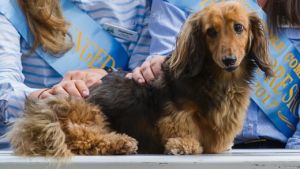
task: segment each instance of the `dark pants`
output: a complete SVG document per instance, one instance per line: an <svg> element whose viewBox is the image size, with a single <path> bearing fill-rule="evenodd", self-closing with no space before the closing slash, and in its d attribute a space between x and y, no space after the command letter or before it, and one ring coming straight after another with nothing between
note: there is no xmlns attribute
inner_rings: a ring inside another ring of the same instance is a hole
<svg viewBox="0 0 300 169"><path fill-rule="evenodd" d="M0 151L3 150L10 150L10 144L8 143L1 143L0 141Z"/></svg>
<svg viewBox="0 0 300 169"><path fill-rule="evenodd" d="M233 149L266 149L270 148L274 149L279 148L277 149L285 148L285 143L283 143L279 141L267 139L261 139L257 140L253 140L241 143L235 144L233 147Z"/></svg>

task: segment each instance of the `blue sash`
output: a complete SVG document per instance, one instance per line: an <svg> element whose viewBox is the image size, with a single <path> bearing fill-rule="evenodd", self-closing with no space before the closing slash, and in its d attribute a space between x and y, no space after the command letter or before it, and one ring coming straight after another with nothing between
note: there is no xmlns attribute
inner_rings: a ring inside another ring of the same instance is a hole
<svg viewBox="0 0 300 169"><path fill-rule="evenodd" d="M69 32L73 38L74 44L73 48L71 49L62 56L58 57L45 52L41 47L36 50L36 53L41 56L44 60L62 76L68 71L85 69L90 68L102 68L106 66L127 69L128 59L128 55L120 43L115 40L111 35L101 28L101 26L92 19L85 13L71 2L68 0L61 0L61 5L65 19L71 24L70 27ZM0 11L14 26L28 44L33 45L33 37L30 31L25 17L21 9L18 4L17 0L0 0Z"/></svg>
<svg viewBox="0 0 300 169"><path fill-rule="evenodd" d="M275 35L271 35L269 38L270 41L269 50L272 57L273 69L275 77L269 79L265 79L264 75L259 69L256 74L256 80L253 87L253 91L251 97L255 102L269 118L273 123L282 133L288 137L292 136L296 128L297 123L299 119L297 112L298 112L299 98L300 59L300 54L287 37L282 33ZM188 12L194 12L202 9L208 5L215 2L225 1L227 0L190 0L186 1L180 0L166 0L169 2ZM250 11L255 11L266 22L266 15L262 9L257 5L255 0L241 0L239 1L245 4Z"/></svg>

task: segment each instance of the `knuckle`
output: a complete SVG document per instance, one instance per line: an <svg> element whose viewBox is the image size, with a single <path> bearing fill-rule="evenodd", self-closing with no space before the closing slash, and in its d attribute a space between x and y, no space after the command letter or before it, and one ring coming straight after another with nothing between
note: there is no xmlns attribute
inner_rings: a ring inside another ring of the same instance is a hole
<svg viewBox="0 0 300 169"><path fill-rule="evenodd" d="M77 83L79 84L78 85L82 88L87 88L87 84L89 83L81 81ZM92 81L92 85L93 84L96 82Z"/></svg>
<svg viewBox="0 0 300 169"><path fill-rule="evenodd" d="M66 77L72 78L72 77L76 75L77 71L71 71L66 73Z"/></svg>
<svg viewBox="0 0 300 169"><path fill-rule="evenodd" d="M158 64L156 62L151 62L150 67L154 67Z"/></svg>
<svg viewBox="0 0 300 169"><path fill-rule="evenodd" d="M81 80L73 80L73 83L78 84L80 84L84 82Z"/></svg>
<svg viewBox="0 0 300 169"><path fill-rule="evenodd" d="M63 86L65 87L63 88L69 89L73 87L73 83L69 82L65 83Z"/></svg>
<svg viewBox="0 0 300 169"><path fill-rule="evenodd" d="M139 74L133 74L132 78L135 80L139 80L141 77L141 75Z"/></svg>
<svg viewBox="0 0 300 169"><path fill-rule="evenodd" d="M151 65L151 61L146 61L145 63L145 67L149 67Z"/></svg>
<svg viewBox="0 0 300 169"><path fill-rule="evenodd" d="M143 77L142 72L140 72L134 76L136 77L134 78L142 78Z"/></svg>
<svg viewBox="0 0 300 169"><path fill-rule="evenodd" d="M77 71L75 71L74 74L75 77L79 77L83 76L83 72Z"/></svg>
<svg viewBox="0 0 300 169"><path fill-rule="evenodd" d="M139 73L141 68L139 67L138 67L134 69L132 73L134 74L132 75L135 75Z"/></svg>
<svg viewBox="0 0 300 169"><path fill-rule="evenodd" d="M148 70L147 68L144 72L144 74L151 75L152 73L150 72L152 72L150 68Z"/></svg>
<svg viewBox="0 0 300 169"><path fill-rule="evenodd" d="M88 84L92 84L91 85L97 81L94 79L89 79L85 82Z"/></svg>
<svg viewBox="0 0 300 169"><path fill-rule="evenodd" d="M142 72L142 73L146 71L147 71L148 67L144 66L145 67L142 67L140 72Z"/></svg>
<svg viewBox="0 0 300 169"><path fill-rule="evenodd" d="M60 86L54 86L52 90L54 94L55 93L58 93L60 90Z"/></svg>
<svg viewBox="0 0 300 169"><path fill-rule="evenodd" d="M149 66L150 65L150 61L145 61L141 66L142 69Z"/></svg>
<svg viewBox="0 0 300 169"><path fill-rule="evenodd" d="M67 72L65 75L65 77L70 77L72 74L72 72Z"/></svg>

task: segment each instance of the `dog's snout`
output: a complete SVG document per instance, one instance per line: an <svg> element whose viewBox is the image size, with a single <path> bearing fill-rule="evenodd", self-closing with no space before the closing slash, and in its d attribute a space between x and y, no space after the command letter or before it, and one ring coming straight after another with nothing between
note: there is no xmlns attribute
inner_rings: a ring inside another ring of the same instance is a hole
<svg viewBox="0 0 300 169"><path fill-rule="evenodd" d="M236 61L237 61L236 56L232 56L234 55L230 56L223 57L225 58L222 60L224 64L226 67L233 66L235 65Z"/></svg>

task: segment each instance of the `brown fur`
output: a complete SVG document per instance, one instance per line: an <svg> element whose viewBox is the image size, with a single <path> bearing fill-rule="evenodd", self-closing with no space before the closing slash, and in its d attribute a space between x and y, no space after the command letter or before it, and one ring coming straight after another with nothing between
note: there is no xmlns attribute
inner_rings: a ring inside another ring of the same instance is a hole
<svg viewBox="0 0 300 169"><path fill-rule="evenodd" d="M58 157L68 157L74 154L96 155L99 154L125 154L137 152L137 141L124 134L118 134L112 131L108 128L106 120L104 116L101 112L98 107L88 104L82 100L69 100L53 98L43 102L42 101L34 102L29 100L26 104L25 117L17 121L8 136L10 137L14 148L17 155L38 155Z"/></svg>
<svg viewBox="0 0 300 169"><path fill-rule="evenodd" d="M62 99L56 98L38 101L27 101L24 118L15 123L9 135L16 153L20 155L42 155L60 157L65 157L74 154L129 154L137 152L137 142L139 143L138 152L143 153L156 153L181 154L216 153L222 152L230 148L234 138L242 128L242 124L249 101L250 85L256 67L260 68L268 76L272 74L270 67L267 49L267 42L262 28L262 24L256 15L250 14L238 3L228 2L211 6L191 16L184 26L178 39L176 49L173 53L171 58L166 60L162 66L163 74L152 85L142 86L117 74L109 74L100 86L96 86L91 89L91 94L86 101L71 99ZM237 60L230 68L223 61L226 56L235 56ZM237 33L234 28L235 23L243 25L243 32ZM210 37L208 29L216 29L217 36Z"/></svg>

